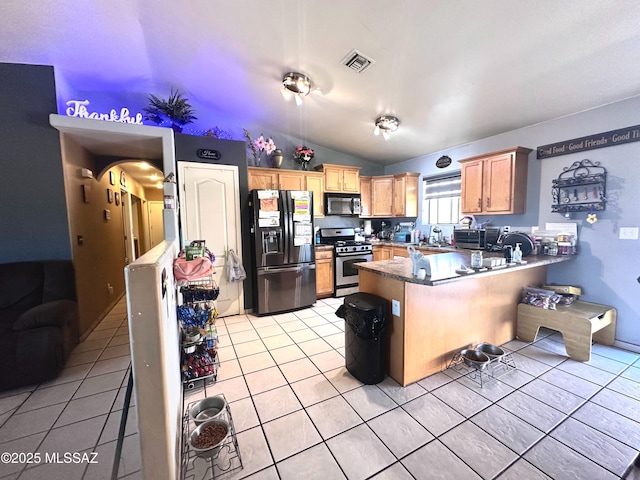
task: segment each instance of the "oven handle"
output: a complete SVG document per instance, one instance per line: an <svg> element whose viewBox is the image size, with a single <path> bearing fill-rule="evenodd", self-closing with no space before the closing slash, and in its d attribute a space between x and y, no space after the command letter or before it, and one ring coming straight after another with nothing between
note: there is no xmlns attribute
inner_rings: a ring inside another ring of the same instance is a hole
<svg viewBox="0 0 640 480"><path fill-rule="evenodd" d="M365 257L366 256L371 256L372 258L372 252L368 251L362 251L360 252L339 253L335 254L337 258L346 257L357 256L361 256Z"/></svg>

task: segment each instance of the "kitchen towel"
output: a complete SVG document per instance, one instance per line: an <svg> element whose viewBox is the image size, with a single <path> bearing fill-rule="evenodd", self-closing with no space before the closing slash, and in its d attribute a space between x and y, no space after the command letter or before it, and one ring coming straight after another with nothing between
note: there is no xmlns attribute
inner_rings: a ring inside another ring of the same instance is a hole
<svg viewBox="0 0 640 480"><path fill-rule="evenodd" d="M228 253L227 259L228 263L228 278L229 282L240 282L246 279L246 272L234 250L230 249Z"/></svg>

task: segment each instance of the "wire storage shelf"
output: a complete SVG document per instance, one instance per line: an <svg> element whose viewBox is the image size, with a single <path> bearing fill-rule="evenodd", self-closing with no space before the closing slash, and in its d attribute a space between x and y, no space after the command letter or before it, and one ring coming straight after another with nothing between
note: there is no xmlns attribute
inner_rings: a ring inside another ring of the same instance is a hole
<svg viewBox="0 0 640 480"><path fill-rule="evenodd" d="M499 348L504 352L502 355L490 356L488 361L484 362L469 362L463 355L464 350L454 355L448 366L448 367L465 376L480 386L481 388L495 381L504 375L510 373L516 369L515 361L511 352L501 347Z"/></svg>
<svg viewBox="0 0 640 480"><path fill-rule="evenodd" d="M226 421L229 426L229 434L218 452L212 456L198 456L190 446L190 436L197 426L191 418L190 411L197 402L189 402L183 417L182 435L181 480L197 480L220 479L228 478L233 473L243 468L242 460L230 407L225 397L225 408L219 418ZM225 394L220 394L223 398Z"/></svg>
<svg viewBox="0 0 640 480"><path fill-rule="evenodd" d="M574 163L569 167L565 167L556 180L552 180L552 212L558 213L589 212L605 210L606 202L606 169L597 162L592 162L587 159Z"/></svg>

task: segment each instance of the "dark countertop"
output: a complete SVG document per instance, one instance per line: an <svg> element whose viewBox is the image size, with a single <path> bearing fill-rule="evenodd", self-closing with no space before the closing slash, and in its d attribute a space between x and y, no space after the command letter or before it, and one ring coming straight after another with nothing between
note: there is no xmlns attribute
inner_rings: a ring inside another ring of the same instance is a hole
<svg viewBox="0 0 640 480"><path fill-rule="evenodd" d="M511 265L504 268L493 269L467 274L459 274L454 271L462 265L470 266L471 250L457 250L457 251L425 256L429 260L431 267L431 276L422 278L412 275L413 265L409 258L400 258L353 264L356 268L406 282L434 286L481 276L498 275L518 270L538 267L572 260L573 256L528 256L524 258L527 264ZM484 258L503 257L498 253L491 253L483 252Z"/></svg>

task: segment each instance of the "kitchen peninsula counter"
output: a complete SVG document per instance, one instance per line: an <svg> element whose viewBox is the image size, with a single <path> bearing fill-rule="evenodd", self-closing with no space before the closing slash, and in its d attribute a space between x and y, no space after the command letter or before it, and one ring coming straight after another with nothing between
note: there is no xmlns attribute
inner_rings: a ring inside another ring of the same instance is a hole
<svg viewBox="0 0 640 480"><path fill-rule="evenodd" d="M572 257L529 256L525 258L526 264L468 274L458 274L454 271L462 265L470 265L470 251L459 251L427 256L431 264L431 276L423 278L412 276L412 261L407 258L361 263L355 265L359 270L359 290L386 298L389 302L389 375L401 385L406 386L447 367L454 355L463 349L485 342L500 346L516 337L517 306L521 298L523 288L527 286L540 286L546 282L547 265L569 261ZM400 316L391 315L391 300L397 300L400 304ZM484 254L486 259L499 254Z"/></svg>

